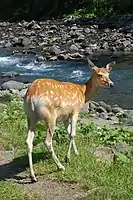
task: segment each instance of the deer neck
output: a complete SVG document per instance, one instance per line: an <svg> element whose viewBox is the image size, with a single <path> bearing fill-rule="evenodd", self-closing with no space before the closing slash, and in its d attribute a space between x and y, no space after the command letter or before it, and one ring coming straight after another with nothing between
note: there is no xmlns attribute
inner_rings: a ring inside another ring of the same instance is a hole
<svg viewBox="0 0 133 200"><path fill-rule="evenodd" d="M86 86L85 95L85 102L88 102L96 91L97 91L99 87L96 83L97 82L93 81L92 76L87 82L85 85Z"/></svg>

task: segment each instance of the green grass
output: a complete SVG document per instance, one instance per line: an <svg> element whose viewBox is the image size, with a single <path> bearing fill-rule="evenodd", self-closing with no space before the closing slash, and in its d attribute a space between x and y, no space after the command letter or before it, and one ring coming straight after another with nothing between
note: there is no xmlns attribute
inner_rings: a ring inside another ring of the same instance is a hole
<svg viewBox="0 0 133 200"><path fill-rule="evenodd" d="M79 152L80 153L78 157L75 157L72 151L71 158L71 163L66 165L64 161L67 150L68 142L68 138L66 132L63 127L59 126L56 130L53 142L54 148L56 153L60 159L62 163L66 166L66 171L64 172L57 171L56 165L54 163L52 159L51 159L43 142L45 137L45 128L42 123L38 123L35 140L34 141L34 148L33 152L34 168L38 178L48 178L55 179L63 181L74 182L78 183L88 191L88 196L85 200L128 200L133 199L133 159L132 155L127 155L129 158L129 162L118 160L113 164L109 164L102 162L97 161L91 152L92 152L93 147L101 145L111 145L118 141L123 141L133 146L133 131L126 130L122 128L117 129L113 130L106 127L98 128L95 124L80 126L78 123L77 130L76 141ZM27 157L26 152L27 148L26 146L27 128L27 124L24 112L23 111L22 103L14 100L14 101L8 104L8 108L2 111L0 117L0 146L8 150L13 150L14 152L15 158L13 162L18 162L19 167L22 167L22 171L26 170L28 174L29 169L27 162ZM0 181L0 188L2 188L0 194L0 199L4 200L27 199L25 200L34 199L24 193L22 189L18 185L8 181Z"/></svg>

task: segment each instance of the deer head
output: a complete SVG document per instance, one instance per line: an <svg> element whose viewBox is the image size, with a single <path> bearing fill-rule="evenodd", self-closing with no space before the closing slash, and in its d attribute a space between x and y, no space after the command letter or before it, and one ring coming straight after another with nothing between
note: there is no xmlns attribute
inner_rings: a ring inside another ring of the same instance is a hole
<svg viewBox="0 0 133 200"><path fill-rule="evenodd" d="M92 70L92 79L93 83L95 86L104 87L113 87L114 85L114 84L109 77L110 73L112 69L112 67L117 63L114 61L112 62L107 64L105 67L99 68L92 63L92 62L88 57L87 59L88 63L90 67Z"/></svg>

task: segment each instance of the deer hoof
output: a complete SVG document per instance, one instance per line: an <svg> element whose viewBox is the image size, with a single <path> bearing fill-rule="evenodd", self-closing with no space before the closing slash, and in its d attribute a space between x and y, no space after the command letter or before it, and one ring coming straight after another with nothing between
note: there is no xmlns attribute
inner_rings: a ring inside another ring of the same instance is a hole
<svg viewBox="0 0 133 200"><path fill-rule="evenodd" d="M65 171L65 167L63 165L59 165L61 166L58 166L58 169L62 171Z"/></svg>
<svg viewBox="0 0 133 200"><path fill-rule="evenodd" d="M66 163L70 163L70 157L69 159L66 155L65 161Z"/></svg>
<svg viewBox="0 0 133 200"><path fill-rule="evenodd" d="M33 183L37 182L37 180L35 176L30 176L31 180L32 184Z"/></svg>

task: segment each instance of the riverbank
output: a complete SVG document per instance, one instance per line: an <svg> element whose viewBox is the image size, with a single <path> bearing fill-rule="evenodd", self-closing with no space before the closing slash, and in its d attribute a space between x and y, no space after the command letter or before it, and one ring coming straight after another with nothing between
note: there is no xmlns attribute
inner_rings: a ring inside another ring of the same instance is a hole
<svg viewBox="0 0 133 200"><path fill-rule="evenodd" d="M85 59L86 56L90 56L97 53L107 52L111 54L116 54L117 52L130 53L133 51L133 36L132 38L133 30L133 15L128 15L126 16L117 16L107 21L103 21L102 19L88 19L74 18L58 20L33 21L29 22L23 21L16 23L0 22L0 48L5 48L11 50L12 54L31 53L38 54L37 61L47 60L53 61L58 60L78 60Z"/></svg>
<svg viewBox="0 0 133 200"><path fill-rule="evenodd" d="M107 126L97 125L94 123L90 123L89 118L86 116L81 116L82 119L88 119L84 124L79 121L77 125L77 133L75 139L80 156L76 157L71 153L71 162L68 164L65 163L65 157L68 146L68 137L63 127L59 125L55 132L53 140L53 145L56 153L66 168L65 172L58 171L55 164L49 155L48 152L44 146L45 128L43 123L38 123L34 141L33 156L35 172L39 182L31 184L29 177L29 166L27 160L26 148L27 125L22 103L19 99L13 96L12 102L8 103L2 109L0 106L0 122L1 126L0 133L0 184L2 191L0 194L1 199L10 200L19 198L28 200L35 199L53 199L57 200L62 199L67 200L71 199L75 200L84 199L105 199L105 197L119 200L132 199L133 195L132 190L133 175L132 170L132 147L133 143L132 136L132 131L124 128L120 125L115 128Z"/></svg>
<svg viewBox="0 0 133 200"><path fill-rule="evenodd" d="M120 126L127 127L131 129L133 128L133 110L131 109L125 109L119 106L121 105L118 104L110 105L107 103L103 101L98 101L90 100L90 101L83 105L83 106L80 113L79 120L80 124L87 124L93 122L101 126L106 125L110 127L115 127ZM25 94L30 83L26 84L22 83L24 82L13 81L15 80L12 80L5 82L1 85L0 96L0 103L1 101L0 108L4 109L5 107L6 109L6 103L11 102L17 97L18 98L22 101Z"/></svg>

